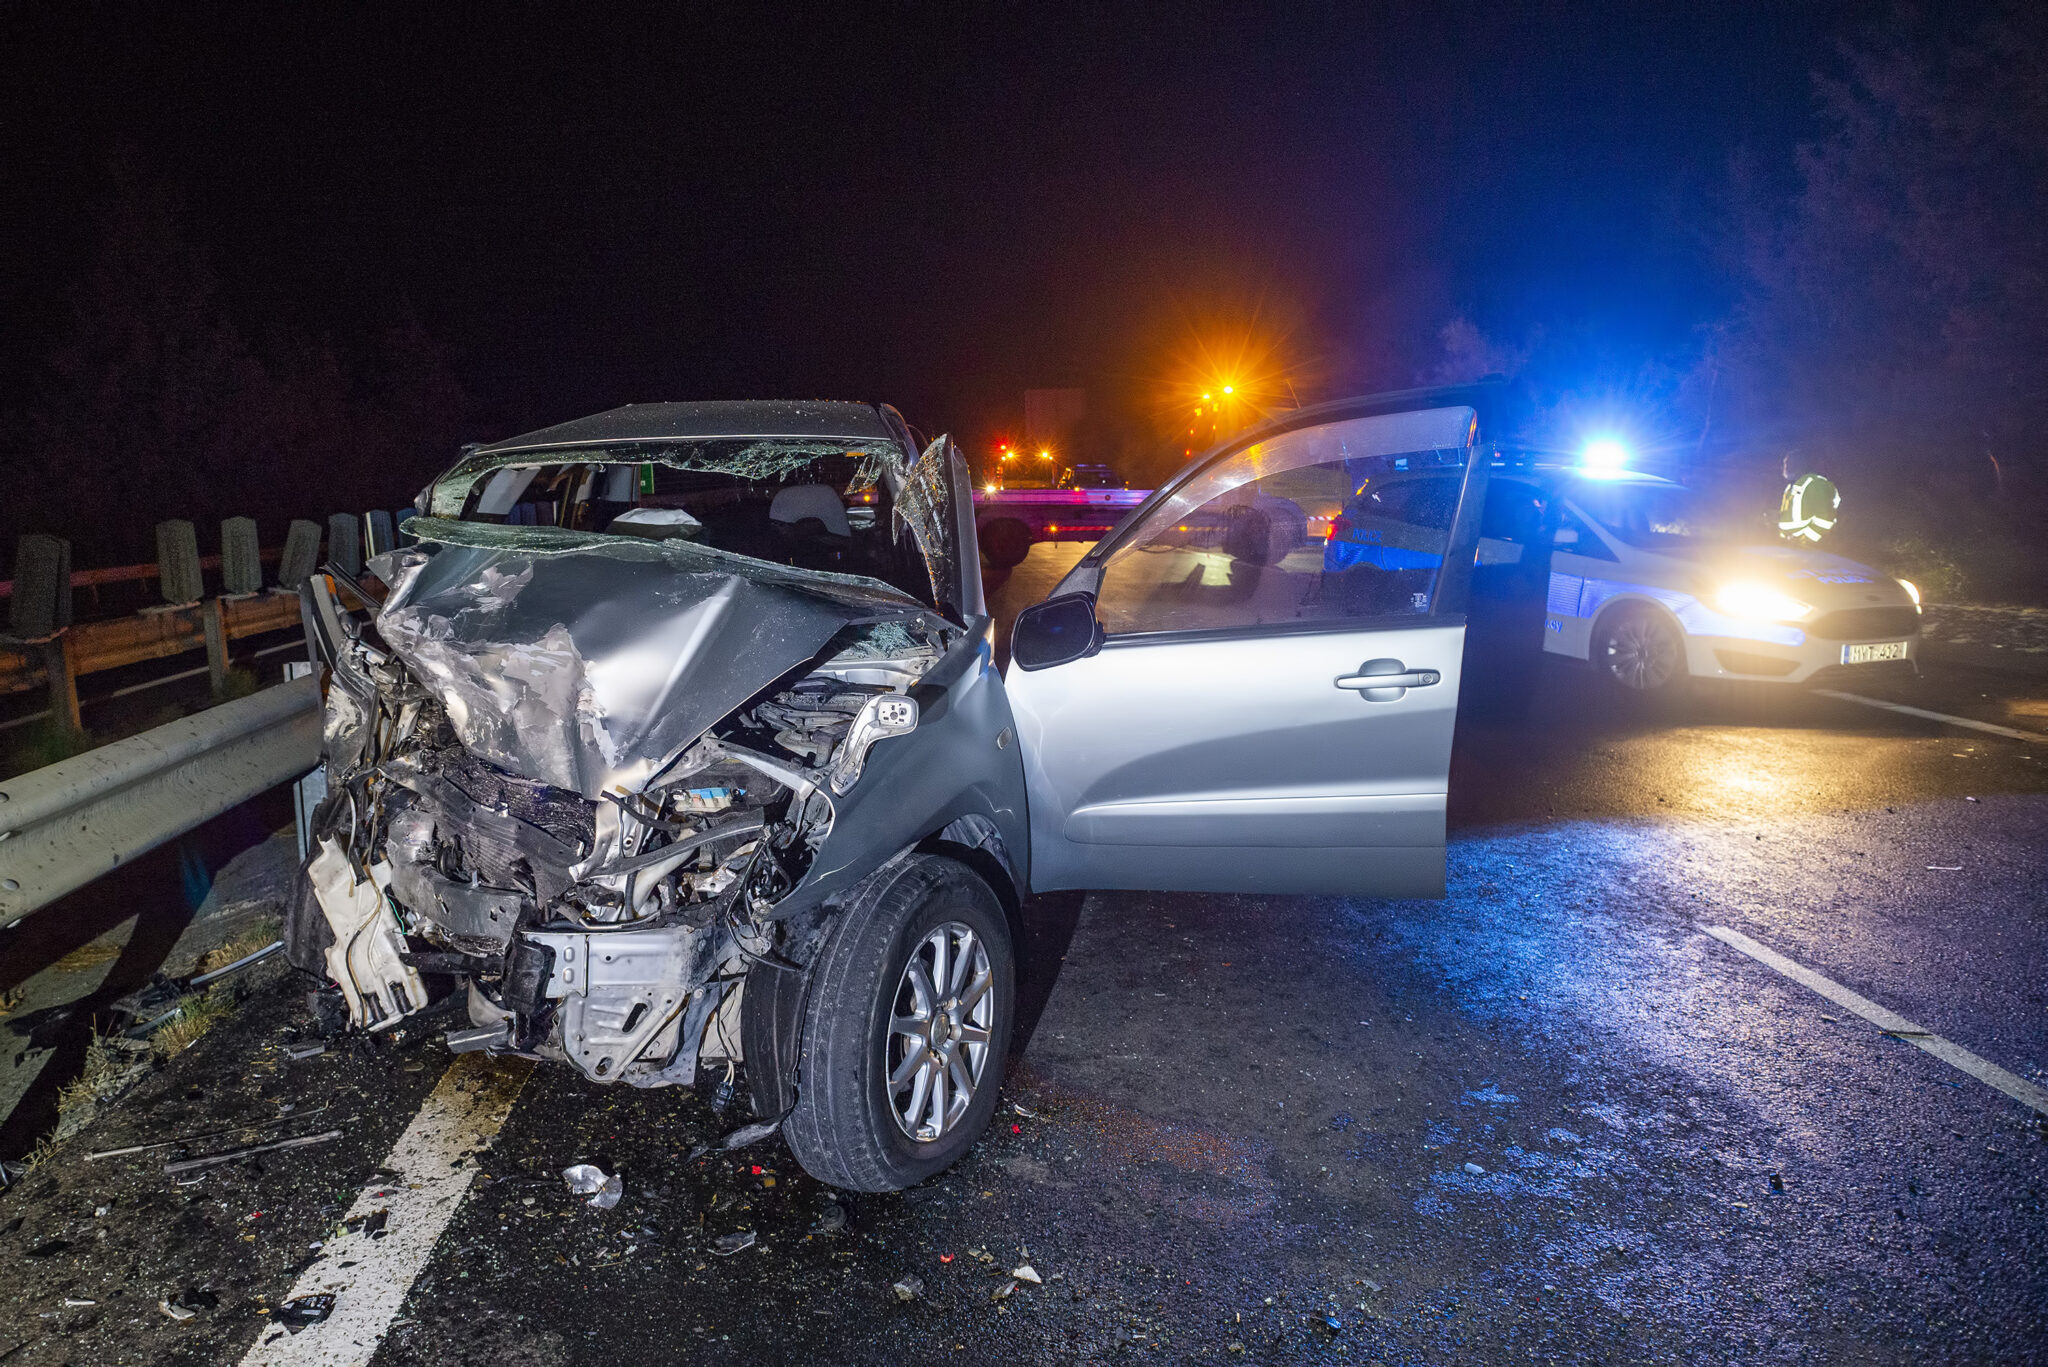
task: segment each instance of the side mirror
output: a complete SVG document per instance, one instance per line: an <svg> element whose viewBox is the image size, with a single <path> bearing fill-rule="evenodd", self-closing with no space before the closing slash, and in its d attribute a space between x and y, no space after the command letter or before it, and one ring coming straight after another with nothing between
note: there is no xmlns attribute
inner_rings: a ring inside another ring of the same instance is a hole
<svg viewBox="0 0 2048 1367"><path fill-rule="evenodd" d="M1090 593L1066 594L1034 605L1021 612L1014 623L1011 640L1011 660L1026 671L1059 665L1098 653L1105 635L1095 615L1095 599Z"/></svg>
<svg viewBox="0 0 2048 1367"><path fill-rule="evenodd" d="M1552 544L1556 547L1576 547L1580 540L1580 534L1576 528L1560 528L1555 531Z"/></svg>

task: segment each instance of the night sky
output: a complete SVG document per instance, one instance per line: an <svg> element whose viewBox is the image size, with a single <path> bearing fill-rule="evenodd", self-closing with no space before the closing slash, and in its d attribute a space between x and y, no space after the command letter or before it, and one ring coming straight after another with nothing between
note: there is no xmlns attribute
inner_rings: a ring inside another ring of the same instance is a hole
<svg viewBox="0 0 2048 1367"><path fill-rule="evenodd" d="M894 10L888 22L791 10L544 6L8 5L0 30L8 385L23 384L60 313L116 154L173 187L250 330L281 322L347 346L407 304L452 352L483 438L634 400L737 396L863 397L893 401L920 425L977 439L1012 423L1026 385L1077 385L1136 409L1186 371L1191 338L1237 329L1278 335L1308 397L1410 383L1437 361L1436 331L1460 314L1497 337L1578 328L1619 353L1680 352L1729 299L1700 229L1738 152L1780 177L1811 126L1811 74L1881 11L1876 5L1755 5L1299 6L1283 11L952 6Z"/></svg>

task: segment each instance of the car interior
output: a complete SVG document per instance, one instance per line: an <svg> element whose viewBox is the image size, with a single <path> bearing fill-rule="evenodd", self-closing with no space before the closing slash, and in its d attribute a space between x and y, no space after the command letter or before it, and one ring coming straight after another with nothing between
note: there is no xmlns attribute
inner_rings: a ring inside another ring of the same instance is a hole
<svg viewBox="0 0 2048 1367"><path fill-rule="evenodd" d="M756 461L757 475L682 468L659 462L582 461L505 466L478 480L465 501L462 521L553 527L654 540L677 539L800 569L869 576L930 602L931 580L911 532L896 517L886 482L873 477L874 464L858 452Z"/></svg>

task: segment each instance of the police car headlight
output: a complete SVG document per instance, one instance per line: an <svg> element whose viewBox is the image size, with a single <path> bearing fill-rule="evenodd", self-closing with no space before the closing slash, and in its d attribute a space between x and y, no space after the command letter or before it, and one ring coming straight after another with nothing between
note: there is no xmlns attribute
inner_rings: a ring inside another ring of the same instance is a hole
<svg viewBox="0 0 2048 1367"><path fill-rule="evenodd" d="M1903 579L1897 579L1898 584L1906 591L1917 611L1921 607L1923 602L1921 590L1911 581Z"/></svg>
<svg viewBox="0 0 2048 1367"><path fill-rule="evenodd" d="M1722 585L1713 596L1713 605L1724 614L1743 619L1776 622L1800 622L1811 616L1814 610L1812 606L1766 585L1750 582L1736 582Z"/></svg>

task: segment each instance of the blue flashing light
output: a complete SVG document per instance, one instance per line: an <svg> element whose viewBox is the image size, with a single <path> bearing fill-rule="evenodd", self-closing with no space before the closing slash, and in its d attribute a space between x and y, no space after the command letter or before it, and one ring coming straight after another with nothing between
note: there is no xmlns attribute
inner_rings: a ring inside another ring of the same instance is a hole
<svg viewBox="0 0 2048 1367"><path fill-rule="evenodd" d="M1626 466L1628 459L1628 450L1619 440L1612 438L1600 438L1589 442L1581 453L1580 468L1586 473L1596 475L1612 475L1621 472Z"/></svg>

